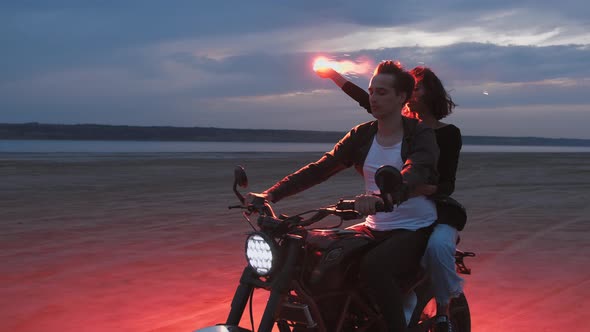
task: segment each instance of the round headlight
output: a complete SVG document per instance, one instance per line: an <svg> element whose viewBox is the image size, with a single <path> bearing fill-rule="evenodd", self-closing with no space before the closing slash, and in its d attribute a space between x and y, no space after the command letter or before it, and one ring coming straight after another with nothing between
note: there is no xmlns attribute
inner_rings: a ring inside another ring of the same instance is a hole
<svg viewBox="0 0 590 332"><path fill-rule="evenodd" d="M246 242L246 257L249 264L256 273L261 276L265 276L269 275L275 262L274 243L261 233L254 233L249 235Z"/></svg>

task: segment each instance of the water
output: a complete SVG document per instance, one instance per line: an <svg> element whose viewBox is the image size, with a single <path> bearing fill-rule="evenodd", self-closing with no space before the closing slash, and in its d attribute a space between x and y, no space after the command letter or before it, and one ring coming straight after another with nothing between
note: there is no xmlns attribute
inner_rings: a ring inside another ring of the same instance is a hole
<svg viewBox="0 0 590 332"><path fill-rule="evenodd" d="M504 145L463 145L460 153L481 152L500 152L523 153L577 153L590 152L590 147L577 146L538 146Z"/></svg>
<svg viewBox="0 0 590 332"><path fill-rule="evenodd" d="M19 153L130 153L163 153L186 152L297 152L315 152L328 151L334 146L330 143L289 143L255 142L248 143L242 142L192 142L148 141L90 141L68 140L0 140L0 152Z"/></svg>
<svg viewBox="0 0 590 332"><path fill-rule="evenodd" d="M157 141L91 141L69 140L0 140L0 153L171 153L186 152L209 153L266 152L322 152L332 150L333 143L309 143L243 142L179 142ZM465 153L476 152L499 152L532 153L546 152L555 153L590 152L590 147L546 146L521 146L499 145L464 145L461 152Z"/></svg>

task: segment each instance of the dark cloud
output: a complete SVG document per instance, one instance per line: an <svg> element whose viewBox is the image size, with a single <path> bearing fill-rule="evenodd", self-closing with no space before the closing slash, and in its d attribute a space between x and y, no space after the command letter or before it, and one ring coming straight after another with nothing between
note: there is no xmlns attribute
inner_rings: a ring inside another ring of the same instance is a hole
<svg viewBox="0 0 590 332"><path fill-rule="evenodd" d="M33 72L40 72L83 64L92 64L113 58L112 53L118 53L124 50L169 40L189 39L204 36L213 36L221 38L228 35L254 33L304 24L303 12L290 13L269 1L257 1L256 5L242 1L203 2L186 0L170 2L144 1L61 1L22 3L1 3L0 8L0 42L3 46L3 59L0 65L0 70L10 78ZM274 15L276 10L280 11L279 15Z"/></svg>
<svg viewBox="0 0 590 332"><path fill-rule="evenodd" d="M5 78L84 64L93 64L113 60L113 55L132 48L172 40L178 40L204 37L211 38L251 34L269 31L334 23L351 23L369 27L390 27L411 24L436 32L455 26L477 23L481 15L516 8L527 8L550 11L556 3L547 1L510 1L476 2L468 0L460 1L393 1L385 0L366 3L358 1L342 1L320 2L307 0L287 4L269 0L252 2L232 0L216 2L181 0L169 2L132 0L128 1L75 1L57 0L48 2L29 1L7 2L0 3L0 42L3 46L3 60L0 64L0 68ZM583 22L588 23L588 6L580 1L561 1L558 11L567 17L584 17ZM502 26L507 27L511 22L501 22Z"/></svg>
<svg viewBox="0 0 590 332"><path fill-rule="evenodd" d="M590 58L590 48L572 45L539 47L531 46L499 46L491 44L484 44L468 43L439 48L433 51L429 63L444 63L446 67L442 68L445 74L452 74L448 70L459 73L460 79L478 81L486 80L504 82L522 82L564 77L579 78L590 77L590 69L587 65Z"/></svg>

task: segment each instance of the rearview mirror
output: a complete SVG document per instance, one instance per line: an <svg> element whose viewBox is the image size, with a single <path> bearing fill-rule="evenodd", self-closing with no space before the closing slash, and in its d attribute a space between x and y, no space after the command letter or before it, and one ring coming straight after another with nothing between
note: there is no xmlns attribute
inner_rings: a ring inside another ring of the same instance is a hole
<svg viewBox="0 0 590 332"><path fill-rule="evenodd" d="M248 181L245 170L242 166L239 165L235 167L234 172L234 177L233 190L235 194L242 204L245 204L245 200L243 196L239 193L237 189L237 185L245 189L248 185Z"/></svg>
<svg viewBox="0 0 590 332"><path fill-rule="evenodd" d="M384 202L384 211L389 212L393 211L394 206L400 203L403 183L403 179L399 170L392 166L386 165L380 167L376 172L374 178L376 184L380 190L380 196Z"/></svg>
<svg viewBox="0 0 590 332"><path fill-rule="evenodd" d="M234 172L234 183L238 185L243 188L247 188L248 186L248 181L246 173L243 167L239 165L235 167Z"/></svg>
<svg viewBox="0 0 590 332"><path fill-rule="evenodd" d="M400 191L402 187L403 179L401 174L399 170L394 167L389 165L385 165L380 167L376 172L374 177L376 185L378 186L382 195L386 194L390 194L395 197Z"/></svg>

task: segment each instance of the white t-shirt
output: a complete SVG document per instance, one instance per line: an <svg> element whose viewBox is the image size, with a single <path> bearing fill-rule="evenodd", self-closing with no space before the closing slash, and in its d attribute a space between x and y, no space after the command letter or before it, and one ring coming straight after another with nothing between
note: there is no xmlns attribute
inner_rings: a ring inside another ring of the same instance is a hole
<svg viewBox="0 0 590 332"><path fill-rule="evenodd" d="M395 229L401 229L416 230L431 225L437 218L437 213L435 203L424 196L418 196L409 199L398 206L391 212L379 212L374 215L368 216L365 220L365 225L370 228L379 231L383 231ZM400 170L404 164L401 155L401 142L391 147L384 147L378 144L375 136L363 167L363 174L365 182L365 190L367 194L377 194L380 192L374 180L374 175L378 168L384 165L390 165Z"/></svg>

